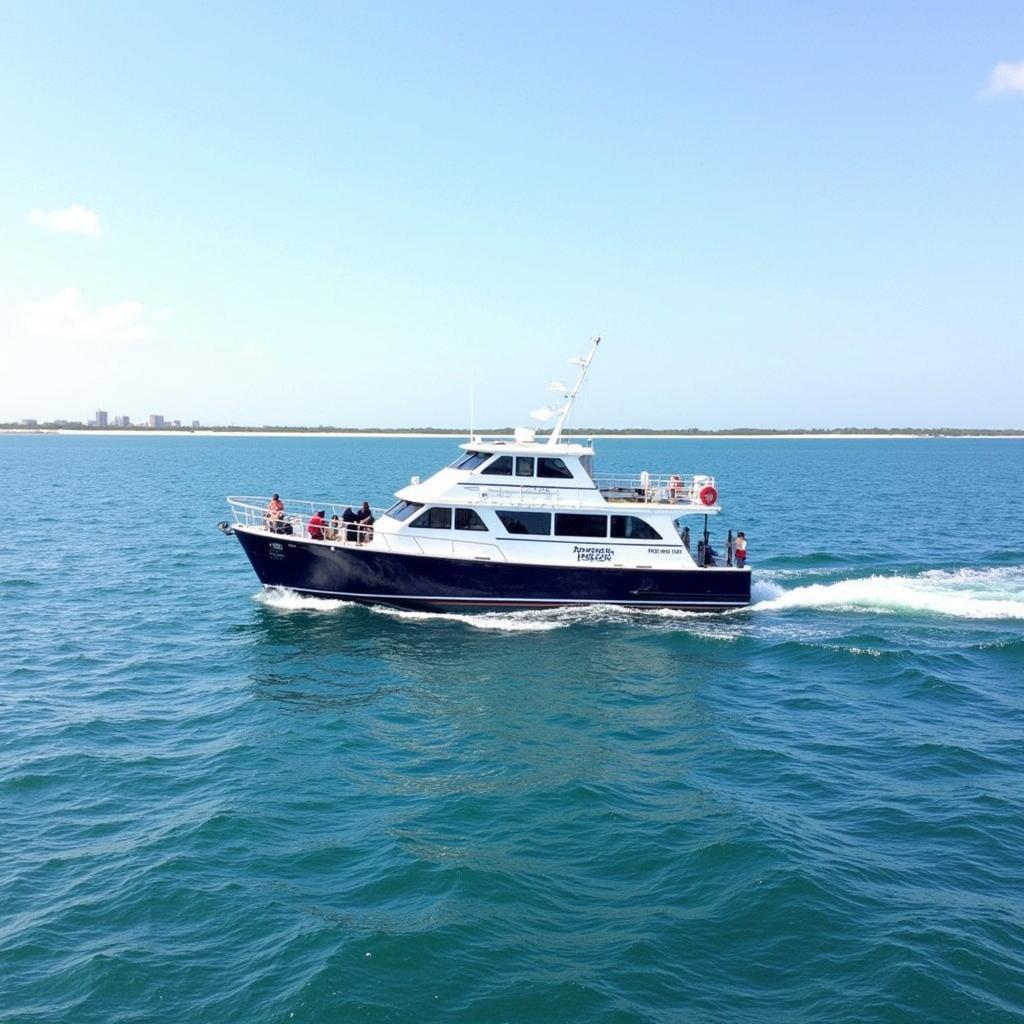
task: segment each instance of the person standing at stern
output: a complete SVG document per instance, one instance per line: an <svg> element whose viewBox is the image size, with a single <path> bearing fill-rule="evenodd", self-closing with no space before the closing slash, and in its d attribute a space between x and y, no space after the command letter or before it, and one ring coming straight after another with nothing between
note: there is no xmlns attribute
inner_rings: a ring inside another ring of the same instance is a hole
<svg viewBox="0 0 1024 1024"><path fill-rule="evenodd" d="M747 543L744 531L740 531L737 535L734 546L734 559L736 568L744 568L747 555Z"/></svg>

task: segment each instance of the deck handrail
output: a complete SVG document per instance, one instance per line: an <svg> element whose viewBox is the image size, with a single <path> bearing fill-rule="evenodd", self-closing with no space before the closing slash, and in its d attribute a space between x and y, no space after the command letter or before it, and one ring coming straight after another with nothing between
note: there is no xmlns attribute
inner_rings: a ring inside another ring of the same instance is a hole
<svg viewBox="0 0 1024 1024"><path fill-rule="evenodd" d="M299 536L308 536L308 521L318 510L324 510L328 525L332 515L337 515L340 521L345 509L350 508L357 513L363 503L345 503L299 499L282 499L284 510L280 522L289 524ZM271 499L269 496L230 496L226 499L233 513L235 525L268 529L268 518L267 507ZM371 506L371 511L376 521L386 509ZM342 528L350 524L341 523Z"/></svg>
<svg viewBox="0 0 1024 1024"><path fill-rule="evenodd" d="M682 474L652 474L644 472L639 474L594 474L594 481L603 497L612 503L617 500L647 504L674 504L692 506L702 506L699 495L701 489L708 485L714 486L714 477L697 474L686 476Z"/></svg>
<svg viewBox="0 0 1024 1024"><path fill-rule="evenodd" d="M308 524L310 516L320 509L324 510L330 528L330 516L336 512L340 516L346 506L356 510L361 504L307 501L303 499L282 499L285 506L283 523L292 526L292 535L281 534L269 526L266 507L271 499L257 496L227 497L237 526L263 530L276 536L290 536L315 543L382 546L392 553L444 554L450 557L460 557L456 547L472 546L475 560L507 561L506 556L492 540L486 541L467 536L460 530L451 538L421 537L405 532L394 534L371 527L369 531L355 524L340 522L338 536L319 540L310 537ZM370 507L375 520L379 520L387 509L378 507ZM295 506L306 506L309 510L307 514L294 511ZM347 530L350 526L356 536L350 539Z"/></svg>

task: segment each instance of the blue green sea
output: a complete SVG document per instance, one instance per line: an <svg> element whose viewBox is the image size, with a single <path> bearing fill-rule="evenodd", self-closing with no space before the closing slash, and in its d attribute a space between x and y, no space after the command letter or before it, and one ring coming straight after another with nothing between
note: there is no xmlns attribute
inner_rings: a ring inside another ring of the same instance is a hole
<svg viewBox="0 0 1024 1024"><path fill-rule="evenodd" d="M598 440L599 471L714 473L725 512L715 530L744 529L755 579L753 607L722 615L587 609L444 615L373 609L261 590L237 543L216 531L229 492L384 503L412 474L428 475L456 455L454 439L0 436L0 473L8 510L0 550L0 1018L4 1024L250 1022L1007 1022L1024 1020L1024 448L1022 440Z"/></svg>

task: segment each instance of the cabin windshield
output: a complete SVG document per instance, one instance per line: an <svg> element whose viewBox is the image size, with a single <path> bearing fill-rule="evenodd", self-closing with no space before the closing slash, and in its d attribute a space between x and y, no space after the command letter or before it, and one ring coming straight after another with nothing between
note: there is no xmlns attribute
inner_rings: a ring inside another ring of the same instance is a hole
<svg viewBox="0 0 1024 1024"><path fill-rule="evenodd" d="M476 451L470 451L462 453L451 465L451 468L467 470L471 470L476 468L489 458L489 453L485 453Z"/></svg>
<svg viewBox="0 0 1024 1024"><path fill-rule="evenodd" d="M403 523L406 520L417 511L423 507L422 503L418 503L400 500L385 511L384 515Z"/></svg>

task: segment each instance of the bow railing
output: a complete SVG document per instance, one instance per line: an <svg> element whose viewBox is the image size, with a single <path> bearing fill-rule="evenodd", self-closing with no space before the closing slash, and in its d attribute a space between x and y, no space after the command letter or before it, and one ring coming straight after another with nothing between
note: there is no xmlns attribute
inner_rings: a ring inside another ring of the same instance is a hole
<svg viewBox="0 0 1024 1024"><path fill-rule="evenodd" d="M271 534L290 536L333 544L371 545L398 554L421 554L442 557L488 561L507 561L506 556L495 543L475 539L458 530L449 538L416 536L407 531L394 533L355 523L347 523L341 518L347 507L358 515L360 504L283 499L284 511L279 518L273 517L268 507L270 499L265 497L247 496L227 498L234 517L234 525L264 531ZM325 512L325 525L314 523L315 534L311 534L309 520L321 510ZM387 510L372 506L371 511L376 522ZM338 522L331 520L337 514Z"/></svg>
<svg viewBox="0 0 1024 1024"><path fill-rule="evenodd" d="M262 496L239 496L227 498L236 525L266 530L271 533L289 533L303 537L310 537L309 522L320 510L324 512L324 524L315 524L314 528L322 533L327 530L327 535L315 539L365 540L370 531L354 522L347 522L343 519L346 508L359 518L362 503L317 502L301 499L282 498L283 510L270 509L271 498ZM371 507L370 511L375 521L383 514L384 508ZM344 532L345 536L338 536L334 531Z"/></svg>

